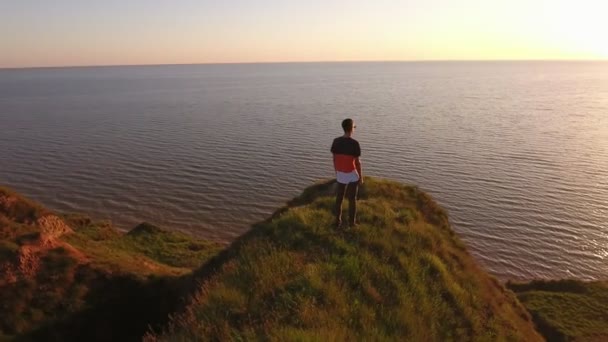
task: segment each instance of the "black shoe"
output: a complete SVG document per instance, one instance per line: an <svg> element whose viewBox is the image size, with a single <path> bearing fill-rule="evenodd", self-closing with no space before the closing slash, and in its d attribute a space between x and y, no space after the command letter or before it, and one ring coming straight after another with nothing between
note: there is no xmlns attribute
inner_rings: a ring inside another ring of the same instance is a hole
<svg viewBox="0 0 608 342"><path fill-rule="evenodd" d="M341 228L342 224L342 222L340 221L335 221L334 226L334 227L338 229Z"/></svg>
<svg viewBox="0 0 608 342"><path fill-rule="evenodd" d="M358 224L356 222L351 222L350 224L349 222L349 226L350 228L354 228L358 227Z"/></svg>

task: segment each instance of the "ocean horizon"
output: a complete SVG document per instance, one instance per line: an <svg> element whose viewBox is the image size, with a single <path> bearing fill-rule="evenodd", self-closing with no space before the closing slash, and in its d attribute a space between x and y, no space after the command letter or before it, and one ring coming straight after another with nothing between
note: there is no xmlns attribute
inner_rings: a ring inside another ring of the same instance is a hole
<svg viewBox="0 0 608 342"><path fill-rule="evenodd" d="M0 67L0 70L16 70L39 69L60 69L83 68L102 68L125 67L163 67L180 66L184 67L191 66L237 65L294 64L351 64L356 63L360 64L387 63L395 63L399 64L408 63L504 63L598 63L608 63L608 59L481 59L477 60L473 59L446 59L426 60L423 59L419 60L326 60L278 61L226 62L203 62L181 63L163 63L141 64L97 64L67 65L29 66L7 67Z"/></svg>
<svg viewBox="0 0 608 342"><path fill-rule="evenodd" d="M341 134L340 121L349 116L356 121L365 174L418 185L448 210L454 228L484 267L500 279L575 278L588 280L604 278L608 265L608 61L367 61L363 62L308 62L69 67L0 69L0 140L1 152L0 182L60 212L83 212L97 219L109 219L125 231L144 221L218 241L232 241L254 223L264 219L311 183L334 176L329 148L333 139Z"/></svg>

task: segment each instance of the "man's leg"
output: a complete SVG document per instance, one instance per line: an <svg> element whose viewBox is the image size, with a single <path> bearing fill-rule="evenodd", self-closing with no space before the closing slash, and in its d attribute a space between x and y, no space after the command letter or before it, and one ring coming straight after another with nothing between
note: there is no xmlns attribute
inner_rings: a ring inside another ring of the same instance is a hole
<svg viewBox="0 0 608 342"><path fill-rule="evenodd" d="M342 204L347 186L346 184L337 183L336 200L335 207L336 223L335 221L336 226L340 226L341 224Z"/></svg>
<svg viewBox="0 0 608 342"><path fill-rule="evenodd" d="M349 223L351 227L355 226L356 224L356 212L357 210L356 205L358 190L359 183L357 182L353 182L348 185L347 195L349 202Z"/></svg>

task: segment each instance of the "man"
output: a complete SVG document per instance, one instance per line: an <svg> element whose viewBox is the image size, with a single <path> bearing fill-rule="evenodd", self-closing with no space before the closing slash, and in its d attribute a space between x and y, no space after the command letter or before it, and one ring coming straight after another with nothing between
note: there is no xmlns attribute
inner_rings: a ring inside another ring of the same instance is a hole
<svg viewBox="0 0 608 342"><path fill-rule="evenodd" d="M356 127L352 119L346 119L342 121L342 127L344 131L344 135L334 139L331 149L338 186L336 196L335 211L336 219L335 224L338 229L342 223L341 215L342 213L342 204L345 194L349 201L349 226L353 228L356 224L356 199L359 185L363 184L363 180L360 159L361 152L359 143L352 136Z"/></svg>

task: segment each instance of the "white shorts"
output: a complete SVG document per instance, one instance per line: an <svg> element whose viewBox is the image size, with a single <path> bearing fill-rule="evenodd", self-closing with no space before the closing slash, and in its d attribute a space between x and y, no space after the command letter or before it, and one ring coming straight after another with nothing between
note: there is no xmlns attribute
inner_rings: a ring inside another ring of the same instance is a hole
<svg viewBox="0 0 608 342"><path fill-rule="evenodd" d="M337 182L343 184L347 184L360 181L359 180L359 176L356 170L346 173L344 172L336 171L336 176Z"/></svg>

